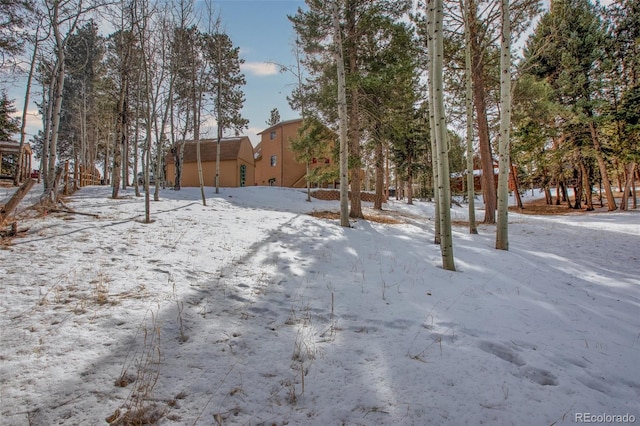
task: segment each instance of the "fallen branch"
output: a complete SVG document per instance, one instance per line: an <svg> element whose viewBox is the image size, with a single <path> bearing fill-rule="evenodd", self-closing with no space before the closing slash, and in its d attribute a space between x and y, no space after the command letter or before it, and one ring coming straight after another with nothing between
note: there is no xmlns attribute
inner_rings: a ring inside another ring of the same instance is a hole
<svg viewBox="0 0 640 426"><path fill-rule="evenodd" d="M4 205L0 211L0 223L3 223L6 218L12 213L36 182L32 179L28 179L15 193L7 203L8 204Z"/></svg>
<svg viewBox="0 0 640 426"><path fill-rule="evenodd" d="M52 208L48 210L50 211L48 212L54 212L65 213L81 215L88 216L96 218L99 218L99 215L90 213L80 212L75 211L67 209L57 208Z"/></svg>

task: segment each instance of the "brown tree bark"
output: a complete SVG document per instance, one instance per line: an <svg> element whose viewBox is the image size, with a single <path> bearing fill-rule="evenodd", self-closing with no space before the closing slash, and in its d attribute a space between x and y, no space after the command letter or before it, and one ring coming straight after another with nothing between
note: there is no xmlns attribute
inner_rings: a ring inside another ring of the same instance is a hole
<svg viewBox="0 0 640 426"><path fill-rule="evenodd" d="M479 149L482 171L482 176L481 183L485 208L484 223L492 224L496 222L495 212L497 207L497 195L494 177L493 157L492 153L487 113L487 106L484 73L483 52L481 42L479 36L482 32L479 28L477 5L475 1L470 1L470 14L469 18L471 39L472 79L473 83L474 101L478 131Z"/></svg>
<svg viewBox="0 0 640 426"><path fill-rule="evenodd" d="M628 200L631 195L631 187L634 180L635 166L636 166L635 162L631 162L627 165L626 172L626 178L625 183L622 194L622 198L620 208L622 210L628 210L629 205Z"/></svg>
<svg viewBox="0 0 640 426"><path fill-rule="evenodd" d="M375 145L375 150L374 154L375 162L375 177L376 183L375 188L374 209L378 210L382 210L382 206L384 199L384 172L385 174L384 165L383 146L382 141L378 140Z"/></svg>
<svg viewBox="0 0 640 426"><path fill-rule="evenodd" d="M356 218L364 218L361 201L361 186L360 169L361 159L360 136L359 95L357 86L353 85L349 91L350 97L349 101L351 106L349 113L349 129L348 136L349 140L350 176L350 208L349 217ZM346 43L349 63L347 75L356 75L358 71L357 52L357 33L356 10L357 2L353 0L347 0L346 13L346 24L347 28Z"/></svg>
<svg viewBox="0 0 640 426"><path fill-rule="evenodd" d="M581 168L583 179L582 177L585 196L586 206L587 211L592 211L594 210L592 193L591 189L589 169L585 165L583 159L580 163Z"/></svg>
<svg viewBox="0 0 640 426"><path fill-rule="evenodd" d="M617 209L616 203L611 186L606 166L598 137L597 130L592 120L589 120L589 128L596 158L599 167L607 202L608 211L613 211Z"/></svg>

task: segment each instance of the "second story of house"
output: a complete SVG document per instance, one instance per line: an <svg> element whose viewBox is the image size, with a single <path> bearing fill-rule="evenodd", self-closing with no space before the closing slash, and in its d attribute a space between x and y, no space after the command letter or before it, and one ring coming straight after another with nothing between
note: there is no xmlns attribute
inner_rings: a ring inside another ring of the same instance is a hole
<svg viewBox="0 0 640 426"><path fill-rule="evenodd" d="M296 160L296 155L290 148L291 140L297 137L299 128L302 124L302 119L296 119L281 122L264 130L259 133L260 141L254 150L256 168L255 174L256 184L262 186L280 186L287 187L302 186L295 183L303 181L306 173L306 165Z"/></svg>

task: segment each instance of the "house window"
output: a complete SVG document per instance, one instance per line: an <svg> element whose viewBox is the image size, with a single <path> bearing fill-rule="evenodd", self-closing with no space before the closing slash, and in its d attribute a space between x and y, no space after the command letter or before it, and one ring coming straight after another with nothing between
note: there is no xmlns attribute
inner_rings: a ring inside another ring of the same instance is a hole
<svg viewBox="0 0 640 426"><path fill-rule="evenodd" d="M317 164L317 158L313 157L311 163L313 164Z"/></svg>
<svg viewBox="0 0 640 426"><path fill-rule="evenodd" d="M270 178L268 182L269 186L275 186L276 184L276 179L274 178Z"/></svg>
<svg viewBox="0 0 640 426"><path fill-rule="evenodd" d="M271 167L275 167L277 164L277 157L276 155L272 155L271 158L270 163Z"/></svg>
<svg viewBox="0 0 640 426"><path fill-rule="evenodd" d="M276 138L276 131L274 130L273 129L270 133L270 139L272 140Z"/></svg>

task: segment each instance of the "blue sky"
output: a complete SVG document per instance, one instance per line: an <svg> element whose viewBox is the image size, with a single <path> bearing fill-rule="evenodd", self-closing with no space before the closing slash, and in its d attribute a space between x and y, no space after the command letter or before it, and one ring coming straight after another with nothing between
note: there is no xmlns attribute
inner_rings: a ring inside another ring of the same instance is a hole
<svg viewBox="0 0 640 426"><path fill-rule="evenodd" d="M291 110L286 99L293 89L296 78L290 73L280 73L278 68L274 63L290 66L295 63L293 49L295 33L286 15L294 15L299 7L305 7L304 0L223 0L214 2L215 9L220 15L223 29L231 38L235 46L240 47L240 57L246 61L242 68L246 81L244 89L246 99L242 113L245 118L249 120L249 128L243 133L250 137L255 146L260 139L256 134L267 127L266 123L273 108L278 108L282 120L297 118L300 114ZM33 100L40 100L39 88L36 82L32 90L27 130L27 141L42 128L41 117L37 116L37 109ZM15 105L21 115L25 89L24 80L19 79L5 86L10 98L16 99ZM214 137L216 133L214 127L204 124L205 137ZM206 16L200 14L202 25L206 25ZM202 1L195 7L202 6Z"/></svg>
<svg viewBox="0 0 640 426"><path fill-rule="evenodd" d="M296 79L290 72L280 73L275 63L291 67L295 62L293 51L295 32L286 15L294 15L299 7L304 7L304 0L226 0L214 2L214 5L221 15L222 27L236 46L240 47L240 54L245 63L242 68L247 83L244 89L246 100L242 113L249 121L249 129L245 132L255 145L259 139L255 134L267 128L266 123L273 108L278 108L283 121L299 117L299 113L291 110L286 99L293 89Z"/></svg>

